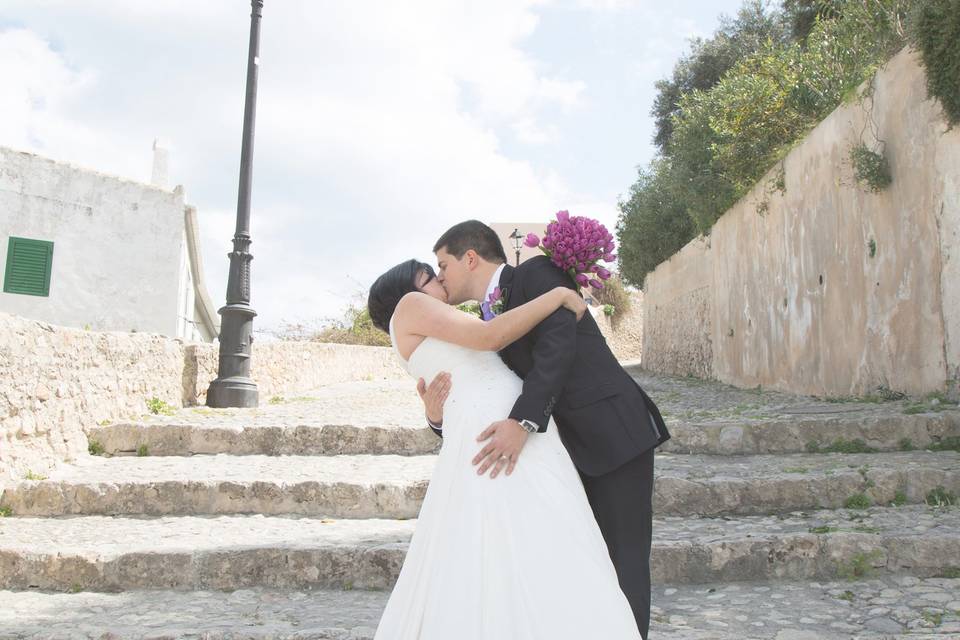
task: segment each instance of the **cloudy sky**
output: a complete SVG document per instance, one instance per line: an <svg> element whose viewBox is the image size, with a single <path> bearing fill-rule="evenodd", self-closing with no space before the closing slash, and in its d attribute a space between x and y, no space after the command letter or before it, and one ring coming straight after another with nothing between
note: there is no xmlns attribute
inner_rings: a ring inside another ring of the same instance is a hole
<svg viewBox="0 0 960 640"><path fill-rule="evenodd" d="M432 261L432 242L451 224L470 217L489 222L547 221L558 208L600 219L613 231L617 202L634 180L636 168L651 159L653 82L668 75L691 37L712 34L721 14L735 14L741 0L658 2L647 0L335 0L266 0L263 19L252 213L253 301L259 329L336 316L386 268L410 256ZM184 184L188 201L199 208L207 285L216 306L223 302L235 214L250 5L242 0L4 0L0 12L0 144L144 182L150 181L153 139L160 136L170 148L170 184Z"/></svg>

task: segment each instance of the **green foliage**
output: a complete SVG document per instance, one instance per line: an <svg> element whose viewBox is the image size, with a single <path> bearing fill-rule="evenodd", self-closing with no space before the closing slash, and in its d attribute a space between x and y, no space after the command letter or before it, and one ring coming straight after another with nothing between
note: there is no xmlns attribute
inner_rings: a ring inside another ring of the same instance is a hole
<svg viewBox="0 0 960 640"><path fill-rule="evenodd" d="M941 612L927 610L923 610L922 617L933 625L938 626L942 623L943 613Z"/></svg>
<svg viewBox="0 0 960 640"><path fill-rule="evenodd" d="M11 508L9 507L0 507L0 517L12 517L13 513Z"/></svg>
<svg viewBox="0 0 960 640"><path fill-rule="evenodd" d="M926 70L928 94L939 100L951 125L960 124L960 0L927 0L919 4L913 15L909 29L911 41L920 52L922 61Z"/></svg>
<svg viewBox="0 0 960 640"><path fill-rule="evenodd" d="M843 453L847 454L864 453L876 453L877 449L869 446L861 439L848 440L841 438L835 440L832 444L822 446L815 441L810 441L806 443L806 450L810 453Z"/></svg>
<svg viewBox="0 0 960 640"><path fill-rule="evenodd" d="M877 550L867 553L861 552L854 555L848 562L841 565L838 570L839 576L849 579L861 578L868 575L872 570L873 562L882 558L882 552Z"/></svg>
<svg viewBox="0 0 960 640"><path fill-rule="evenodd" d="M812 527L808 529L810 533L821 535L839 531L838 527L823 525L825 526L820 526Z"/></svg>
<svg viewBox="0 0 960 640"><path fill-rule="evenodd" d="M103 445L98 441L94 440L90 440L88 444L88 452L92 455L102 455L105 453L105 449Z"/></svg>
<svg viewBox="0 0 960 640"><path fill-rule="evenodd" d="M851 495L844 503L844 507L848 509L867 509L873 504L869 497L862 493Z"/></svg>
<svg viewBox="0 0 960 640"><path fill-rule="evenodd" d="M856 88L907 41L903 26L908 11L922 0L872 0L868 2L785 0L780 10L768 10L763 2L747 1L735 20L726 20L711 39L693 41L690 53L678 62L670 79L657 83L657 96L652 113L657 123L655 140L660 152L648 167L641 168L627 200L620 203L618 230L620 272L628 283L642 286L645 275L699 234L708 234L718 218L752 188L802 137L845 99L856 95ZM775 190L784 191L786 186L781 176L770 178ZM877 164L869 174L880 185L883 167ZM770 202L757 205L762 214Z"/></svg>
<svg viewBox="0 0 960 640"><path fill-rule="evenodd" d="M475 315L479 316L481 313L480 303L474 301L470 301L459 304L455 307L462 311L471 315Z"/></svg>
<svg viewBox="0 0 960 640"><path fill-rule="evenodd" d="M615 327L620 318L631 309L631 301L629 292L625 288L623 281L619 276L614 275L604 283L604 288L599 290L595 289L591 290L591 295L597 303L603 305L604 314L611 319Z"/></svg>
<svg viewBox="0 0 960 640"><path fill-rule="evenodd" d="M899 449L902 451L913 451L915 448L913 444L911 439L906 437L899 440Z"/></svg>
<svg viewBox="0 0 960 640"><path fill-rule="evenodd" d="M927 493L925 502L930 506L938 507L947 506L954 506L957 502L957 496L953 493L947 490L943 486L939 486Z"/></svg>
<svg viewBox="0 0 960 640"><path fill-rule="evenodd" d="M755 0L747 0L735 18L721 17L720 26L716 33L709 39L696 38L691 41L691 52L685 56L675 65L671 78L658 81L655 85L657 92L650 114L655 119L655 130L654 143L664 152L673 134L674 118L680 111L680 98L693 91L707 91L717 84L727 71L761 44L770 40L787 41L790 35L787 27L778 15L765 11L765 3Z"/></svg>
<svg viewBox="0 0 960 640"><path fill-rule="evenodd" d="M175 409L164 401L156 397L153 397L146 401L146 405L150 413L156 415L168 415L166 416L174 415Z"/></svg>
<svg viewBox="0 0 960 640"><path fill-rule="evenodd" d="M896 491L894 499L892 503L895 506L904 506L907 502L907 498L906 494L902 491Z"/></svg>
<svg viewBox="0 0 960 640"><path fill-rule="evenodd" d="M637 182L631 186L629 199L618 203L620 214L616 227L619 270L624 282L642 288L645 275L680 249L696 235L696 228L681 199L676 195L683 179L665 160L654 161L650 169L640 169Z"/></svg>
<svg viewBox="0 0 960 640"><path fill-rule="evenodd" d="M388 334L376 328L373 324L366 306L358 306L352 305L347 310L343 321L334 323L322 330L311 339L316 341L331 343L373 346L390 346L390 339Z"/></svg>
<svg viewBox="0 0 960 640"><path fill-rule="evenodd" d="M46 480L47 476L40 474L35 474L32 470L28 470L24 477L27 480L35 481L39 481Z"/></svg>
<svg viewBox="0 0 960 640"><path fill-rule="evenodd" d="M888 162L885 156L868 148L862 141L851 149L850 158L854 169L856 180L863 185L870 191L875 193L883 190L893 182ZM875 253L875 242L871 248L871 258Z"/></svg>
<svg viewBox="0 0 960 640"><path fill-rule="evenodd" d="M783 0L781 7L784 15L784 21L788 28L791 40L804 42L818 21L834 18L839 15L838 8L844 0Z"/></svg>
<svg viewBox="0 0 960 640"><path fill-rule="evenodd" d="M960 452L960 437L955 436L951 436L941 439L940 441L932 443L926 448L932 451L956 451Z"/></svg>
<svg viewBox="0 0 960 640"><path fill-rule="evenodd" d="M142 443L137 450L137 457L148 457L149 453L148 445Z"/></svg>
<svg viewBox="0 0 960 640"><path fill-rule="evenodd" d="M837 595L838 599L844 600L850 602L854 600L855 595L851 590L846 590L838 596Z"/></svg>

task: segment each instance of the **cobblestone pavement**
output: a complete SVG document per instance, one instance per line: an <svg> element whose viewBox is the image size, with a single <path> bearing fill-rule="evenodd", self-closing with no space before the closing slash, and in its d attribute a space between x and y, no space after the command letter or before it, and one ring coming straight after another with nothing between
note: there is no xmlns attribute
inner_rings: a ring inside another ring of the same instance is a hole
<svg viewBox="0 0 960 640"><path fill-rule="evenodd" d="M294 396L277 396L273 399L263 398L259 407L250 409L236 408L216 409L205 407L189 407L177 410L171 415L143 415L143 424L180 424L185 422L200 427L223 427L318 426L343 424L356 426L405 427L425 425L423 407L412 379L339 383Z"/></svg>
<svg viewBox="0 0 960 640"><path fill-rule="evenodd" d="M701 585L654 586L650 639L695 640L824 640L858 638L960 638L960 579L887 577L854 581L757 583ZM82 593L70 594L0 591L0 638L100 638L109 632L112 638L310 638L364 640L370 639L389 594L375 591L333 591L303 592L256 589L225 592L132 591L119 594Z"/></svg>
<svg viewBox="0 0 960 640"><path fill-rule="evenodd" d="M878 391L866 399L838 398L818 398L765 389L742 389L714 381L669 376L647 372L637 367L630 367L628 371L654 400L668 421L684 421L702 423L736 421L756 421L815 416L834 416L855 415L863 417L886 415L912 415L916 413L932 413L947 412L954 416L959 415L957 405L940 396L934 395L922 398L903 397L895 393Z"/></svg>
<svg viewBox="0 0 960 640"><path fill-rule="evenodd" d="M245 516L135 518L94 516L58 518L0 518L0 551L33 554L51 553L111 557L122 553L221 550L263 547L274 545L287 548L331 546L376 545L407 541L415 528L416 520L360 519L326 519L254 515ZM826 536L836 531L869 534L868 538L895 537L955 538L960 530L960 507L905 506L898 508L885 508L822 510L771 516L743 516L732 518L667 517L654 519L654 548L693 542L702 544L754 540L797 534L809 535L811 529L821 529ZM941 558L948 565L951 558Z"/></svg>

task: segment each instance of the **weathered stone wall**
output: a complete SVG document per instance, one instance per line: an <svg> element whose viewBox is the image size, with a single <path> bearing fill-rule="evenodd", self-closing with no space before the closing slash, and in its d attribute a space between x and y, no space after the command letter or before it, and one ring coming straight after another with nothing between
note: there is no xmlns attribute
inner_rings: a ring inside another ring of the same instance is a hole
<svg viewBox="0 0 960 640"><path fill-rule="evenodd" d="M700 238L692 241L667 261L658 266L657 271L646 279L645 285L643 366L650 370L675 375L713 378L713 287L713 262L708 239Z"/></svg>
<svg viewBox="0 0 960 640"><path fill-rule="evenodd" d="M133 418L147 412L146 401L155 397L174 407L203 403L209 382L216 377L217 344L188 344L156 334L97 332L66 328L0 313L0 493L5 482L29 472L42 473L60 461L74 458L87 450L86 431L99 422ZM405 376L390 348L284 342L255 344L252 377L258 384L261 403L276 395L296 394L340 381L401 378Z"/></svg>
<svg viewBox="0 0 960 640"><path fill-rule="evenodd" d="M941 390L960 367L960 267L957 260L960 210L960 129L948 131L938 104L926 99L925 76L913 51L903 51L878 72L873 98L839 107L787 156L782 167L786 192L773 189L780 167L776 167L714 225L709 241L694 241L648 276L645 288L647 317L643 365L649 370L712 377L742 387L762 386L818 395L862 394L880 386L915 394ZM880 193L870 193L856 183L849 159L850 148L863 136L870 143L870 112L890 163L894 183Z"/></svg>
<svg viewBox="0 0 960 640"><path fill-rule="evenodd" d="M308 342L254 343L251 376L257 384L260 401L267 402L271 397L295 394L339 382L405 378L408 374L401 368L392 348ZM192 385L192 394L185 397L184 404L204 404L210 380L216 379L218 360L218 344L192 344L187 346L185 374L185 387Z"/></svg>
<svg viewBox="0 0 960 640"><path fill-rule="evenodd" d="M644 312L643 306L644 295L642 291L630 292L631 307L629 311L623 314L619 314L613 319L609 318L601 311L595 315L598 325L613 353L621 363L635 363L641 360L643 349Z"/></svg>

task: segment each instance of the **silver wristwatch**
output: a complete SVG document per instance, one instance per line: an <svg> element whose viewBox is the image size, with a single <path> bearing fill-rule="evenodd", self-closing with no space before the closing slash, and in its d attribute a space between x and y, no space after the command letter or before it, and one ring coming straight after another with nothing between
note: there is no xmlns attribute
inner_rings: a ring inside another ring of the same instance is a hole
<svg viewBox="0 0 960 640"><path fill-rule="evenodd" d="M539 425L527 419L519 420L519 424L529 433L535 433L539 432Z"/></svg>

